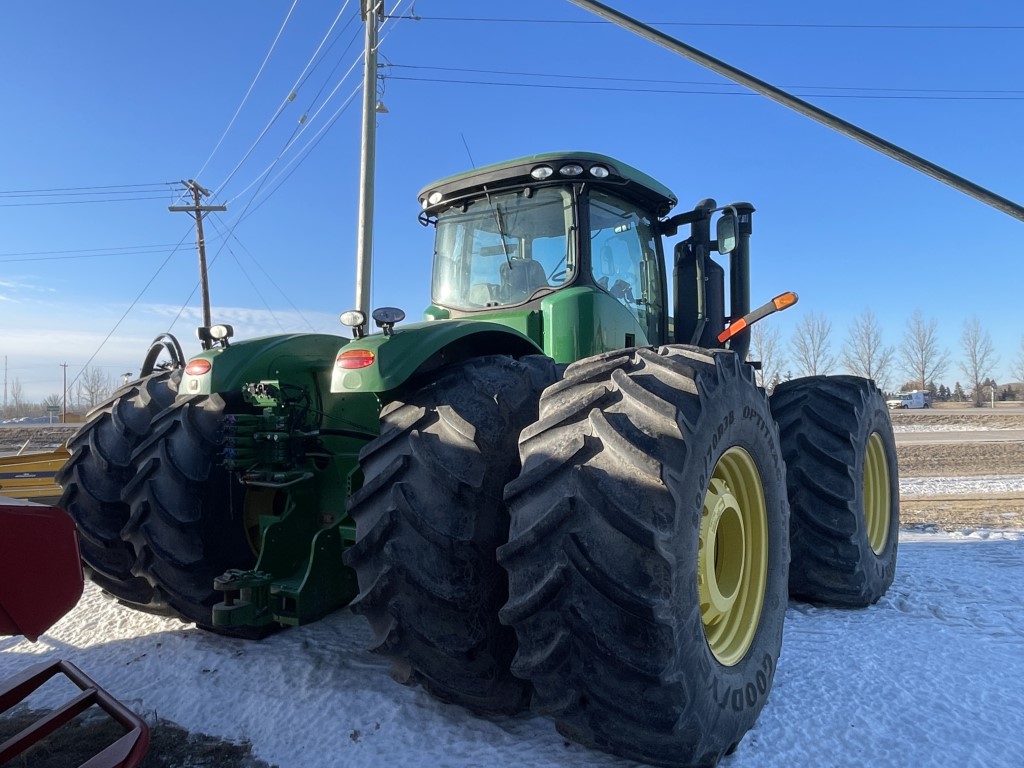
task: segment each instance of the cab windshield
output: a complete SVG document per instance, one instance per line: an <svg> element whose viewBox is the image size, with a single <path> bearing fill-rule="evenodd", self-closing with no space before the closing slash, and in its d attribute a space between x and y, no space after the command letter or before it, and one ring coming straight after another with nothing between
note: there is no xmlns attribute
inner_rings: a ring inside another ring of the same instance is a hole
<svg viewBox="0 0 1024 768"><path fill-rule="evenodd" d="M437 222L433 271L432 302L436 305L455 309L474 310L520 304L554 290L571 281L575 275L576 261L570 234L575 226L571 189L549 187L538 190L527 188L508 193L494 194L459 203L440 214Z"/></svg>

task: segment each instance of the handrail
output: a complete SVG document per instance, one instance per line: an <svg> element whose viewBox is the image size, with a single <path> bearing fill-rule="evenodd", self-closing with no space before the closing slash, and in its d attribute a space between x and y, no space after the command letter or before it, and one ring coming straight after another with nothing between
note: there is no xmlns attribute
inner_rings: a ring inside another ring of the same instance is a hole
<svg viewBox="0 0 1024 768"><path fill-rule="evenodd" d="M150 730L144 720L126 707L72 664L62 659L34 665L6 681L0 683L0 715L19 703L55 675L62 674L74 683L82 692L0 745L0 766L41 741L81 713L96 705L124 727L126 734L78 767L80 768L134 768L140 764L149 746Z"/></svg>

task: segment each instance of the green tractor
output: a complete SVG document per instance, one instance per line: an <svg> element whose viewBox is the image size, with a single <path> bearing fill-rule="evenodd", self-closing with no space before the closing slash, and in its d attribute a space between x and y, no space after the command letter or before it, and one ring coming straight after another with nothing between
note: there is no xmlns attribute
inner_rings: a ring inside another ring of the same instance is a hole
<svg viewBox="0 0 1024 768"><path fill-rule="evenodd" d="M753 206L704 200L692 210L670 216L677 200L669 189L634 168L600 154L556 153L514 160L443 179L420 192L421 222L435 229L432 299L423 322L403 324L404 312L386 306L371 313L380 332L368 336L362 311L342 314L355 338L297 334L234 342L226 325L199 329L205 350L187 361L173 337L156 340L142 376L97 409L70 445L73 454L62 472L63 505L78 521L88 575L117 600L228 634L253 635L314 620L346 604L366 618L397 679L480 713L513 713L529 706L554 718L561 733L584 744L659 765L711 764L736 747L765 704L781 652L783 619L789 597L842 606L867 606L883 596L894 576L899 518L895 444L884 398L872 381L848 376L809 377L783 383L768 398L747 359L750 324L796 301L792 293L750 310L749 247ZM670 279L664 242L686 226L690 233L673 247Z"/></svg>

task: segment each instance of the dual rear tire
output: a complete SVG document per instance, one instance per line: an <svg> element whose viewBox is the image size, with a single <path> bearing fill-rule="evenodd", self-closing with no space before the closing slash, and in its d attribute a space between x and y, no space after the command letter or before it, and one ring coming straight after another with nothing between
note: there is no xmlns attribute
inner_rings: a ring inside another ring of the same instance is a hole
<svg viewBox="0 0 1024 768"><path fill-rule="evenodd" d="M512 714L528 706L529 683L512 675L509 668L516 646L513 632L498 622L498 611L507 599L506 577L494 558L497 547L506 540L509 521L502 495L505 484L519 473L516 439L523 428L536 419L540 392L555 380L555 367L547 357L478 357L449 368L427 384L384 407L379 437L360 452L365 484L350 498L349 511L356 524L356 544L345 551L345 563L357 571L360 592L350 607L367 618L375 636L373 650L391 659L393 678L407 685L420 684L437 697L479 713Z"/></svg>
<svg viewBox="0 0 1024 768"><path fill-rule="evenodd" d="M781 449L765 396L755 386L750 369L729 352L680 347L612 352L569 365L563 380L544 392L538 421L521 436L522 473L505 489L512 520L509 542L499 550L499 560L509 574L509 601L499 615L516 631L519 647L512 670L534 684L534 709L552 716L561 733L586 745L657 765L712 765L738 744L767 701L781 648L789 559L788 509Z"/></svg>
<svg viewBox="0 0 1024 768"><path fill-rule="evenodd" d="M229 569L250 569L256 561L251 528L258 523L246 515L246 487L220 465L225 405L220 395L181 397L152 421L150 434L133 452L134 473L121 495L130 512L120 536L131 545L136 557L133 572L152 586L150 600L138 607L171 615L204 628L228 634L253 635L266 634L261 630L222 630L212 627L212 606L223 598L213 587L214 579Z"/></svg>
<svg viewBox="0 0 1024 768"><path fill-rule="evenodd" d="M120 495L135 474L133 452L148 435L153 419L174 401L181 376L180 369L158 372L127 384L90 412L86 422L68 442L71 455L56 477L63 490L59 505L71 515L77 524L84 569L87 575L104 590L118 599L130 604L147 605L152 601L152 586L135 573L136 557L133 548L120 534L127 522L131 511Z"/></svg>
<svg viewBox="0 0 1024 768"><path fill-rule="evenodd" d="M869 380L852 376L815 376L780 383L771 396L771 411L779 426L786 467L791 513L793 563L790 572L790 593L794 598L842 607L864 607L875 603L892 585L896 569L899 522L899 493L896 451L890 416L882 392Z"/></svg>
<svg viewBox="0 0 1024 768"><path fill-rule="evenodd" d="M84 569L90 579L118 601L147 612L176 617L211 629L211 605L220 599L213 589L213 579L229 568L251 568L256 559L244 518L244 488L218 464L225 404L218 395L175 400L181 375L178 370L157 372L124 387L91 412L87 422L68 443L72 455L57 477L62 487L61 505L77 521Z"/></svg>

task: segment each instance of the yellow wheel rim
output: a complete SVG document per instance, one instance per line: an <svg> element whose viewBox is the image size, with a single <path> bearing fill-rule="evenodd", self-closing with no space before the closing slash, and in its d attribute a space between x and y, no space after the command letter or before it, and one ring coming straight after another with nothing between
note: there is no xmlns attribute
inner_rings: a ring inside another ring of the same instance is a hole
<svg viewBox="0 0 1024 768"><path fill-rule="evenodd" d="M703 627L710 650L722 665L731 666L737 664L750 648L758 627L764 601L768 562L768 529L765 496L759 473L749 453L734 445L718 460L704 498L699 540L697 577Z"/></svg>
<svg viewBox="0 0 1024 768"><path fill-rule="evenodd" d="M875 432L869 437L864 464L863 490L864 510L868 542L876 555L882 554L888 541L892 510L889 468L883 443L879 433Z"/></svg>

